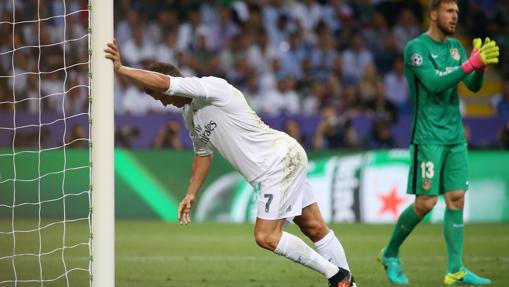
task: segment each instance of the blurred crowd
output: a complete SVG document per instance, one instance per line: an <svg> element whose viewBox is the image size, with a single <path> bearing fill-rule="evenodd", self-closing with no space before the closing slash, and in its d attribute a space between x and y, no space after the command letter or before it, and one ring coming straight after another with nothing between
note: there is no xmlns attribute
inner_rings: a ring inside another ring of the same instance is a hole
<svg viewBox="0 0 509 287"><path fill-rule="evenodd" d="M250 104L259 114L271 116L292 115L321 115L321 121L311 141L314 148L357 147L381 148L395 146L390 131L401 115L410 114L409 92L404 75L402 52L406 43L423 32L427 24L427 0L392 1L374 0L248 0L244 1L212 0L115 0L115 36L119 44L125 65L142 68L154 61L168 62L177 65L185 76L218 76L226 79L244 92ZM16 109L37 113L40 107L46 111L71 113L87 112L88 82L87 0L65 0L47 0L38 8L38 0L16 0L14 14L12 1L0 1L0 99L0 110L12 109L12 102L16 101ZM492 98L493 110L500 115L509 115L509 67L507 54L509 43L509 0L460 0L460 22L458 30L468 49L471 38L464 36L489 36L498 42L503 52L502 59L496 70L505 80L500 94ZM115 112L120 115L144 115L154 113L179 112L174 108L165 108L135 87L116 77ZM373 116L372 134L361 142L350 125L351 119L359 115ZM170 144L162 134L155 140L154 147ZM284 125L290 133L299 127L297 122ZM50 18L39 23L33 19ZM68 96L62 101L64 92Z"/></svg>
<svg viewBox="0 0 509 287"><path fill-rule="evenodd" d="M81 0L66 1L65 7L62 1L15 0L17 1L0 1L0 110L13 110L13 103L16 102L16 112L27 111L33 113L38 113L40 109L46 112L61 112L65 111L69 114L73 113L86 112L88 107L88 37L87 33L88 17L86 2ZM65 102L62 100L65 93Z"/></svg>
<svg viewBox="0 0 509 287"><path fill-rule="evenodd" d="M141 67L152 61L175 63L187 77L212 75L225 78L242 90L256 111L265 115L306 114L319 114L328 106L346 118L360 114L375 114L391 122L397 121L397 114L410 112L408 89L403 70L402 53L406 42L422 33L426 25L426 1L351 1L335 0L327 1L311 0L295 1L275 0L219 1L212 0L198 1L121 0L116 2L116 36L127 65ZM509 1L460 1L461 14L459 35L485 35L497 40L503 48L509 41ZM161 112L162 108L146 97L135 87L120 84L117 93L119 113L144 114L150 112ZM501 64L498 68L508 74L508 67ZM483 25L475 25L479 19L483 19Z"/></svg>

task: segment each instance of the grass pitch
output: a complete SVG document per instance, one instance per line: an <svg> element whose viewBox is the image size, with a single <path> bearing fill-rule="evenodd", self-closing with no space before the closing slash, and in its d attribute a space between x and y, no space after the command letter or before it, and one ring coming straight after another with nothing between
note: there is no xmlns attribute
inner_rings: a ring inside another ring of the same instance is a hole
<svg viewBox="0 0 509 287"><path fill-rule="evenodd" d="M253 225L213 224L193 224L188 227L154 221L132 221L118 220L116 227L116 285L121 287L148 286L152 287L165 286L183 287L192 286L223 287L236 286L251 287L290 286L309 287L327 286L327 282L321 275L257 247L252 234ZM494 281L493 286L509 286L509 224L468 224L466 230L464 263L473 271ZM350 264L359 286L380 287L389 286L382 268L374 259L389 237L393 226L385 225L354 225L331 225L345 247ZM411 281L410 286L441 286L447 260L441 225L422 224L418 227L405 243L401 251L403 265ZM1 258L12 254L12 236L1 235L0 242L0 287L15 285L1 282L12 279L12 261ZM16 258L15 262L18 279L28 278L37 279L41 274L37 257L23 256ZM87 245L64 251L67 268L88 268ZM63 268L60 251L42 257L44 278L56 277ZM62 245L62 227L44 231L41 250L50 250ZM88 225L84 222L67 229L68 239L67 245L78 242L87 236ZM39 242L21 234L17 234L16 253L39 249ZM88 286L87 271L70 272L70 286ZM68 286L64 277L48 283L43 286ZM0 220L1 231L8 230L11 225L10 221ZM295 226L289 226L286 231L301 235ZM41 286L40 283L23 283L16 286ZM29 221L21 221L16 226L33 224Z"/></svg>

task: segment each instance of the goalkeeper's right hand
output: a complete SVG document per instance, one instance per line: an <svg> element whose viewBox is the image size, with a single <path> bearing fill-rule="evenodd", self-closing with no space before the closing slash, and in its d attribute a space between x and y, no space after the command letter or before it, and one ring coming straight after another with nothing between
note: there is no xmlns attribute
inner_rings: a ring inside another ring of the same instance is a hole
<svg viewBox="0 0 509 287"><path fill-rule="evenodd" d="M470 56L472 56L474 53L479 52L482 46L482 39L480 38L477 38L473 39L473 48ZM484 67L477 70L479 72L484 72L485 68ZM486 38L485 40L485 44L488 40L489 42L489 38Z"/></svg>
<svg viewBox="0 0 509 287"><path fill-rule="evenodd" d="M473 39L473 49L472 53L480 50L482 46L482 39L480 38L477 38ZM485 44L489 43L490 39L488 38L485 39Z"/></svg>
<svg viewBox="0 0 509 287"><path fill-rule="evenodd" d="M488 38L486 38L484 44L479 48L481 41L480 39L474 39L474 49L470 57L467 61L462 64L462 68L464 72L468 74L475 70L480 70L484 69L487 65L494 64L498 63L499 59L499 48L494 40L493 42Z"/></svg>

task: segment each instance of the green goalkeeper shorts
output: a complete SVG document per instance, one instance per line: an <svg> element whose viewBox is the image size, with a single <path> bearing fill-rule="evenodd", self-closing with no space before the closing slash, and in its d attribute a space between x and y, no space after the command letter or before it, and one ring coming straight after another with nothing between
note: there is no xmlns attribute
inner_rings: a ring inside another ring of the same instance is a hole
<svg viewBox="0 0 509 287"><path fill-rule="evenodd" d="M449 191L460 190L468 190L468 159L467 144L463 143L462 144L444 145L437 145L415 144L410 145L410 151L411 161L408 179L408 186L407 193L411 194L426 195L438 195Z"/></svg>

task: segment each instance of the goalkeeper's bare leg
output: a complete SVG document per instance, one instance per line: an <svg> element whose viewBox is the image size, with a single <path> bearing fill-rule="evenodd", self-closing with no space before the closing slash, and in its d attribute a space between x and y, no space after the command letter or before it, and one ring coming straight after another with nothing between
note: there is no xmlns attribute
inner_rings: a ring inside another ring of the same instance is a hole
<svg viewBox="0 0 509 287"><path fill-rule="evenodd" d="M310 247L303 241L294 235L283 231L283 227L285 223L285 219L280 219L270 220L257 218L254 232L256 241L259 246L307 267L323 274L329 281L329 286L333 286L356 287L355 283L349 271L345 269L341 268L330 262ZM311 208L306 212L301 215L300 221L310 218L317 218L317 214L311 214L315 212ZM325 224L322 225L328 230Z"/></svg>

